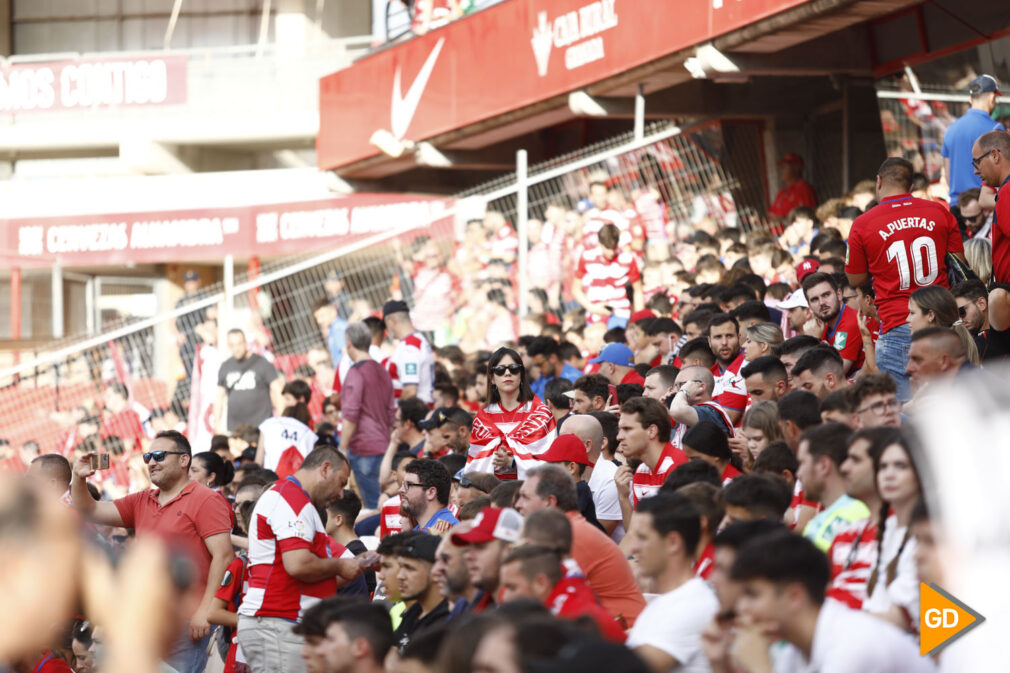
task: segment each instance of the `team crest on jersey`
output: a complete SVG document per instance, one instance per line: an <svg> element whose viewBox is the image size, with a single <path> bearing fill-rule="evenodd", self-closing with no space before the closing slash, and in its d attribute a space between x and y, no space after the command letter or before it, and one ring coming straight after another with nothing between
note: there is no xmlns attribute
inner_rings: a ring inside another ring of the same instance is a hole
<svg viewBox="0 0 1010 673"><path fill-rule="evenodd" d="M847 333L843 332L837 332L834 337L834 347L838 350L844 350L846 346L847 342Z"/></svg>
<svg viewBox="0 0 1010 673"><path fill-rule="evenodd" d="M405 368L405 374L409 376L410 375L417 375L417 363L406 363Z"/></svg>

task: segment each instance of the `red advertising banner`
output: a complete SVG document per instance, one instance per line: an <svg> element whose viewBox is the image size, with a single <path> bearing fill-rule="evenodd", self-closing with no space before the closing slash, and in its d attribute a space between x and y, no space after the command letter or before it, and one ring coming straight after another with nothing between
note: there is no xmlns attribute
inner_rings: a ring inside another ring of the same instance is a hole
<svg viewBox="0 0 1010 673"><path fill-rule="evenodd" d="M347 244L371 235L407 226L426 227L447 215L452 203L449 199L413 195L357 194L345 197L315 201L230 208L94 215L30 219L0 220L5 231L2 239L13 255L4 262L11 266L27 268L60 264L65 266L157 263L184 260L219 259L228 253L239 257L277 255L326 249Z"/></svg>
<svg viewBox="0 0 1010 673"><path fill-rule="evenodd" d="M362 58L350 67L323 78L320 83L320 130L317 141L317 163L323 170L339 167L379 153L368 141L376 130L387 131L398 139L422 140L570 92L802 4L808 0L508 0L426 34Z"/></svg>
<svg viewBox="0 0 1010 673"><path fill-rule="evenodd" d="M187 99L187 73L188 59L184 54L143 58L80 59L71 61L7 64L0 66L0 113L22 114L54 111L184 104Z"/></svg>

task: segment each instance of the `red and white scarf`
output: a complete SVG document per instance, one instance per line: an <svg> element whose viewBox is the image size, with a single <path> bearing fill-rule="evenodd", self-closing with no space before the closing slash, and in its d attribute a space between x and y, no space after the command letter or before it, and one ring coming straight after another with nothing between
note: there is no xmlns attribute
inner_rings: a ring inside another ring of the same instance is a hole
<svg viewBox="0 0 1010 673"><path fill-rule="evenodd" d="M556 422L550 410L538 397L511 411L506 411L496 402L478 411L472 427L469 452L465 472L493 472L501 479L524 478L526 471L539 463L537 456L548 449L556 436ZM505 448L514 457L514 467L502 472L495 472L493 462L495 452L501 447Z"/></svg>

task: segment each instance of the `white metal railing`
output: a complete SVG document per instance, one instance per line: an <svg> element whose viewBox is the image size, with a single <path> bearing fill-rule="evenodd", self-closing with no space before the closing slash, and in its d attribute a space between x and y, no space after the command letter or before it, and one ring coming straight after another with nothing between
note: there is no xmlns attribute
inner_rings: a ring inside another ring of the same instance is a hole
<svg viewBox="0 0 1010 673"><path fill-rule="evenodd" d="M602 143L603 147L577 159L555 165L558 161L550 162L551 168L538 170L533 168L525 181L516 180L514 176L507 176L485 187L467 191L460 198L473 198L487 204L512 196L536 186L548 183L573 172L606 162L622 155L675 138L683 132L681 128L668 124L656 124L646 136L638 140L616 143ZM207 296L198 301L185 306L122 326L112 331L82 340L66 340L60 344L54 344L54 350L37 354L28 361L0 370L0 382L61 362L75 355L110 341L129 337L157 325L195 311L229 301L224 290L226 284L235 282L234 277L217 288L210 289ZM273 271L263 273L256 278L236 283L229 294L235 296L362 251L392 240L412 231L424 229L432 224L422 222L395 229L368 237L351 245L341 246L321 254L289 263ZM438 222L457 215L457 208L450 208L435 217ZM520 225L524 218L521 212L516 212L516 224ZM529 274L522 269L517 274L521 278Z"/></svg>

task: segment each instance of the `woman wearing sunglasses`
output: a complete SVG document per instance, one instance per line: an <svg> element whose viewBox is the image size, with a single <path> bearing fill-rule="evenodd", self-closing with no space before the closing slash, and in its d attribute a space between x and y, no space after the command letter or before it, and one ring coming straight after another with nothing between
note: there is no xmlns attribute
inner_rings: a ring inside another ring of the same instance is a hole
<svg viewBox="0 0 1010 673"><path fill-rule="evenodd" d="M503 346L492 355L487 364L487 404L477 414L472 427L468 460L464 472L489 472L501 479L523 478L526 470L538 462L535 456L548 448L556 433L556 425L552 412L530 389L527 373L517 352Z"/></svg>

